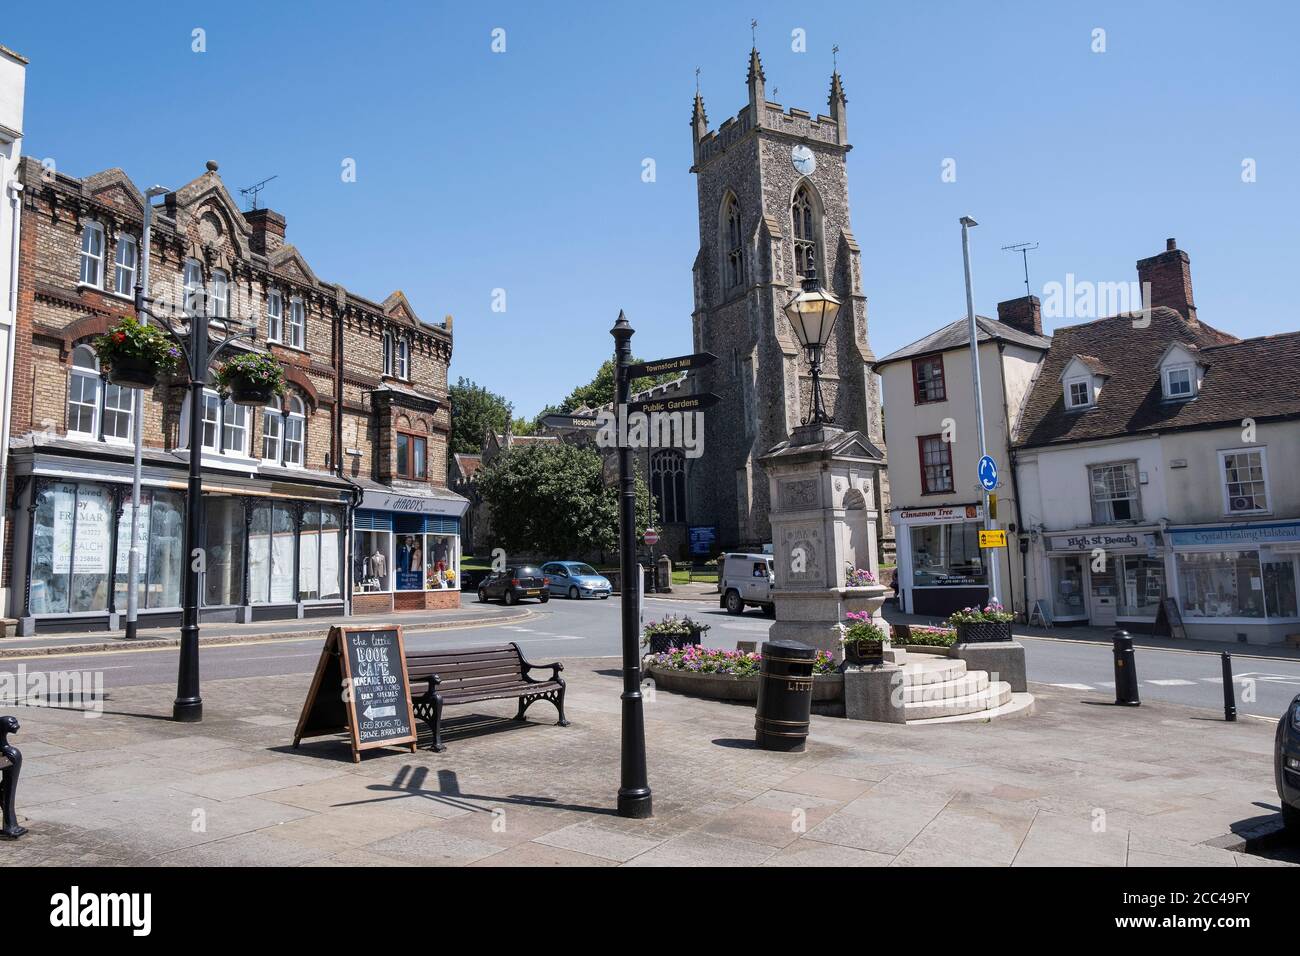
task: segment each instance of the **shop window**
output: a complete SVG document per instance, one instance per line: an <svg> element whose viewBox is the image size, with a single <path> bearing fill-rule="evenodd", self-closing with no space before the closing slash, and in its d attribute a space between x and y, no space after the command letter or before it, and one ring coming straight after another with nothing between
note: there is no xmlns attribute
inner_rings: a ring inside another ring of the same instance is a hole
<svg viewBox="0 0 1300 956"><path fill-rule="evenodd" d="M1164 564L1162 560L1141 555L1126 555L1115 558L1116 564L1121 564L1122 590L1117 610L1118 616L1155 619L1164 595Z"/></svg>
<svg viewBox="0 0 1300 956"><path fill-rule="evenodd" d="M426 437L399 432L396 436L397 473L399 477L415 480L427 480L427 441Z"/></svg>
<svg viewBox="0 0 1300 956"><path fill-rule="evenodd" d="M38 494L33 519L30 594L30 614L97 612L107 610L112 523L112 502L108 487L97 484L60 482L47 487Z"/></svg>
<svg viewBox="0 0 1300 956"><path fill-rule="evenodd" d="M423 534L398 534L396 542L395 565L395 588L400 591L425 590L425 551Z"/></svg>
<svg viewBox="0 0 1300 956"><path fill-rule="evenodd" d="M661 523L682 522L686 520L686 483L684 454L677 450L660 450L652 455L650 464L651 492L654 496L658 518Z"/></svg>
<svg viewBox="0 0 1300 956"><path fill-rule="evenodd" d="M79 280L81 284L97 287L102 287L105 236L103 227L99 222L89 221L84 224L81 239Z"/></svg>
<svg viewBox="0 0 1300 956"><path fill-rule="evenodd" d="M1081 619L1086 618L1084 595L1084 580L1083 557L1071 556L1053 558L1051 563L1053 580L1053 616L1058 619Z"/></svg>
<svg viewBox="0 0 1300 956"><path fill-rule="evenodd" d="M392 567L392 534L387 531L357 530L354 534L354 589L360 593L392 591L391 571Z"/></svg>
<svg viewBox="0 0 1300 956"><path fill-rule="evenodd" d="M1136 462L1124 462L1095 465L1089 467L1091 488L1093 520L1099 524L1115 523L1141 520Z"/></svg>
<svg viewBox="0 0 1300 956"><path fill-rule="evenodd" d="M1259 551L1182 552L1176 555L1182 613L1185 618L1265 618L1265 596Z"/></svg>
<svg viewBox="0 0 1300 956"><path fill-rule="evenodd" d="M912 364L915 404L921 404L946 400L946 383L941 355L931 357L914 359Z"/></svg>
<svg viewBox="0 0 1300 956"><path fill-rule="evenodd" d="M1296 559L1290 555L1283 558L1265 557L1261 555L1263 571L1266 608L1270 617L1289 618L1300 617L1297 599Z"/></svg>
<svg viewBox="0 0 1300 956"><path fill-rule="evenodd" d="M139 249L138 243L134 236L123 234L118 237L115 256L115 291L121 295L133 295L138 263Z"/></svg>
<svg viewBox="0 0 1300 956"><path fill-rule="evenodd" d="M290 603L294 601L293 583L296 522L292 509L288 504L260 503L252 506L249 543L249 600L251 604Z"/></svg>
<svg viewBox="0 0 1300 956"><path fill-rule="evenodd" d="M299 600L305 601L331 599L338 599L341 595L340 559L341 555L341 513L337 507L308 505L304 507L299 536Z"/></svg>
<svg viewBox="0 0 1300 956"><path fill-rule="evenodd" d="M184 498L177 492L141 489L141 508L137 531L140 544L140 560L137 582L137 604L140 609L176 608L181 606L181 585L183 569ZM129 494L124 494L123 511L119 519L117 535L117 555L115 571L116 608L120 611L126 609L127 601L132 504Z"/></svg>
<svg viewBox="0 0 1300 956"><path fill-rule="evenodd" d="M454 589L459 587L458 535L426 534L426 586L427 590Z"/></svg>
<svg viewBox="0 0 1300 956"><path fill-rule="evenodd" d="M910 530L914 587L973 585L987 584L987 576L978 542L979 522L911 526Z"/></svg>
<svg viewBox="0 0 1300 956"><path fill-rule="evenodd" d="M210 496L203 499L205 511L205 539L206 562L203 577L203 598L205 606L228 606L243 603L244 558L246 531L244 503L239 498Z"/></svg>
<svg viewBox="0 0 1300 956"><path fill-rule="evenodd" d="M1269 511L1267 488L1267 469L1265 451L1261 449L1242 449L1219 452L1220 467L1223 483L1225 514L1239 514L1260 513Z"/></svg>
<svg viewBox="0 0 1300 956"><path fill-rule="evenodd" d="M943 439L941 435L919 436L918 441L923 494L950 492L954 490L951 457L951 445Z"/></svg>

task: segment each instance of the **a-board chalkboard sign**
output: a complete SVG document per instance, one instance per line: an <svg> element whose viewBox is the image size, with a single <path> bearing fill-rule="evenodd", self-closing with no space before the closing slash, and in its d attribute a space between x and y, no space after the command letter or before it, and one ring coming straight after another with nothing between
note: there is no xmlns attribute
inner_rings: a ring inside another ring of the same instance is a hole
<svg viewBox="0 0 1300 956"><path fill-rule="evenodd" d="M1186 639L1187 635L1177 600L1171 597L1167 597L1162 601L1157 618L1157 631L1161 628L1162 624L1168 627L1169 632L1172 637L1180 639Z"/></svg>
<svg viewBox="0 0 1300 956"><path fill-rule="evenodd" d="M359 761L361 751L385 746L408 745L414 753L417 737L410 697L401 626L394 625L379 627L332 627L326 640L296 730L293 744L296 748L303 738L346 732L350 734L354 762Z"/></svg>

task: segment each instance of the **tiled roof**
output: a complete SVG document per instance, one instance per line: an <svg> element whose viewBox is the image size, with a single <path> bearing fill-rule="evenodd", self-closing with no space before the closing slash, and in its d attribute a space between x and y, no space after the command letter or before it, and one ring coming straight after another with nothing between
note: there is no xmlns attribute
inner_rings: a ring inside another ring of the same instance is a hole
<svg viewBox="0 0 1300 956"><path fill-rule="evenodd" d="M1300 375L1300 331L1240 340L1200 322L1192 324L1172 309L1153 308L1148 327L1135 315L1122 315L1055 331L1049 352L1028 397L1015 440L1018 446L1037 446L1158 431L1300 415L1300 393L1295 384ZM1185 402L1164 401L1157 363L1173 341L1198 348L1197 359L1207 367L1196 398ZM1096 407L1079 412L1065 411L1059 375L1075 355L1095 355L1111 373L1099 394Z"/></svg>
<svg viewBox="0 0 1300 956"><path fill-rule="evenodd" d="M482 466L482 454L455 453L454 458L462 476L466 478L470 478L480 470Z"/></svg>
<svg viewBox="0 0 1300 956"><path fill-rule="evenodd" d="M962 318L876 361L875 365L876 371L886 364L923 355L969 346L968 319ZM992 340L1009 342L1046 351L1051 341L1048 337L1033 335L994 319L976 315L977 341L982 342Z"/></svg>

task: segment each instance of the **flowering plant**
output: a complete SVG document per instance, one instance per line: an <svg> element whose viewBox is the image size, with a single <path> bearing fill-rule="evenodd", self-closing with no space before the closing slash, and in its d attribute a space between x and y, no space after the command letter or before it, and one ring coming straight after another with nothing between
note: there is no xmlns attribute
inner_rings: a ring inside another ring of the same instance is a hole
<svg viewBox="0 0 1300 956"><path fill-rule="evenodd" d="M651 621L645 625L642 645L649 645L651 636L660 635L687 637L695 633L702 634L710 629L710 624L696 621L687 616L678 617L666 616L660 622Z"/></svg>
<svg viewBox="0 0 1300 956"><path fill-rule="evenodd" d="M956 642L956 632L954 628L911 625L907 628L907 636L901 643L920 646L950 647Z"/></svg>
<svg viewBox="0 0 1300 956"><path fill-rule="evenodd" d="M677 648L651 656L650 662L657 667L701 673L713 673L744 677L758 675L762 657L759 653L696 646ZM826 651L818 650L814 661L813 674L829 674L836 671L833 655Z"/></svg>
<svg viewBox="0 0 1300 956"><path fill-rule="evenodd" d="M178 368L181 356L180 350L160 327L143 324L133 317L124 317L117 325L95 339L94 350L101 363L111 368L116 363L124 360L145 363L161 374L172 373Z"/></svg>
<svg viewBox="0 0 1300 956"><path fill-rule="evenodd" d="M1012 621L1014 616L1011 612L1006 611L1000 603L994 602L981 608L977 607L968 607L950 614L946 622L950 628L960 624L993 623L1007 623Z"/></svg>
<svg viewBox="0 0 1300 956"><path fill-rule="evenodd" d="M886 641L888 637L883 629L874 623L870 612L847 612L845 616L848 623L841 623L836 625L840 635L840 642L842 646L858 646L873 643Z"/></svg>
<svg viewBox="0 0 1300 956"><path fill-rule="evenodd" d="M876 575L868 569L863 569L855 568L851 565L846 565L845 572L845 587L861 587L873 585L877 583Z"/></svg>
<svg viewBox="0 0 1300 956"><path fill-rule="evenodd" d="M268 389L282 397L285 393L284 374L282 365L270 354L257 352L244 352L229 359L217 371L216 378L219 389L223 394L229 394L234 383L244 384L254 389Z"/></svg>

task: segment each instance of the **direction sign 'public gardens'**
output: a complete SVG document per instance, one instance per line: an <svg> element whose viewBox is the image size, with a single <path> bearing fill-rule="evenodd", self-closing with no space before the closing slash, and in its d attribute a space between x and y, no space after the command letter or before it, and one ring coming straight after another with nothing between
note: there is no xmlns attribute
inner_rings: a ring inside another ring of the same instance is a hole
<svg viewBox="0 0 1300 956"><path fill-rule="evenodd" d="M672 398L650 399L627 403L626 408L629 414L639 412L646 414L701 411L715 404L721 399L714 392Z"/></svg>

